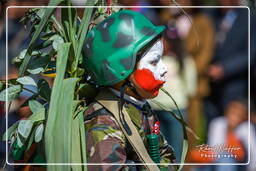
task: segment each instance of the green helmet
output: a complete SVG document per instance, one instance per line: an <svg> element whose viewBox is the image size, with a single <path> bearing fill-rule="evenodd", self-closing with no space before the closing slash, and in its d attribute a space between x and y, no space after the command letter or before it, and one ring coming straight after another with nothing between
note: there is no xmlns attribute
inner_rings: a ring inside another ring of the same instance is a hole
<svg viewBox="0 0 256 171"><path fill-rule="evenodd" d="M113 14L101 22L90 31L87 36L85 40L85 45L84 49L85 55L85 66L93 80L98 85L104 86L108 85L112 85L121 81L128 77L133 71L135 66L138 51L144 47L161 33L166 28L163 26L154 26L146 17L139 13L129 10L123 10Z"/></svg>

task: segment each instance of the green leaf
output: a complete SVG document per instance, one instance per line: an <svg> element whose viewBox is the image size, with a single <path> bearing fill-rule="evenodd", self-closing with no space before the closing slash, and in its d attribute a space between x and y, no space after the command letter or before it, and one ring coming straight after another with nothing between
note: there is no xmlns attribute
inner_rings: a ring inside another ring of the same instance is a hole
<svg viewBox="0 0 256 171"><path fill-rule="evenodd" d="M32 114L28 119L34 122L43 121L45 120L45 108L41 108L41 109L37 111L37 112Z"/></svg>
<svg viewBox="0 0 256 171"><path fill-rule="evenodd" d="M75 33L76 33L76 28L74 24L77 19L76 15L76 11L73 7L73 9L69 8L62 8L61 11L61 22L63 26L63 34L67 42L68 41L72 43L72 46L70 50L70 53L69 62L70 60L72 65L75 59L75 55L74 55L77 45L77 37ZM72 75L73 77L74 75L74 71L76 70L76 66L72 66L71 64L70 68ZM65 5L70 6L70 1L66 1Z"/></svg>
<svg viewBox="0 0 256 171"><path fill-rule="evenodd" d="M81 111L82 112L87 111L85 110L89 107L88 106L84 107L81 105L79 105L81 102L82 101L76 101L80 103L76 104L80 106L76 107L75 109L75 112L73 114L73 118L79 117L78 116ZM77 102L75 101L74 101L75 103Z"/></svg>
<svg viewBox="0 0 256 171"><path fill-rule="evenodd" d="M49 86L48 82L42 79L38 81L38 91L40 96L49 102L50 101L51 91L50 87Z"/></svg>
<svg viewBox="0 0 256 171"><path fill-rule="evenodd" d="M182 150L181 161L178 171L181 171L184 165L184 163L185 161L188 148L188 141L189 140L185 139L183 141L183 146Z"/></svg>
<svg viewBox="0 0 256 171"><path fill-rule="evenodd" d="M10 86L10 87L2 91L1 90L0 97L0 101L7 101L5 100L10 101L14 100L17 96L18 96L22 89L21 85L13 85L15 86ZM6 96L6 92L7 94L7 99Z"/></svg>
<svg viewBox="0 0 256 171"><path fill-rule="evenodd" d="M33 160L33 163L41 163L45 164L46 162L45 157L42 155L39 154L35 156Z"/></svg>
<svg viewBox="0 0 256 171"><path fill-rule="evenodd" d="M43 41L42 43L35 46L34 48L37 49L41 50L50 46L51 44L52 46L52 42L53 41L49 40L50 36L52 36L52 35L56 33L52 33L51 35L50 34L48 38L46 35L47 40ZM40 38L43 40L45 39Z"/></svg>
<svg viewBox="0 0 256 171"><path fill-rule="evenodd" d="M41 141L43 136L44 126L42 123L36 128L35 137L35 142L37 143Z"/></svg>
<svg viewBox="0 0 256 171"><path fill-rule="evenodd" d="M73 103L75 86L78 79L76 78L68 78L70 79L65 79L63 82L62 89L58 90L60 94L60 96L57 100L56 105L52 105L52 103L54 98L52 95L51 100L49 112L49 117L55 115L55 120L53 125L51 125L52 129L51 133L50 134L52 141L51 145L47 144L46 146L48 147L52 147L53 149L57 148L64 149L66 150L59 150L58 152L54 151L53 150L54 154L50 154L56 157L55 158L61 159L62 162L66 163L70 163L71 161L69 156L71 155L71 142L72 136L71 138L72 132L72 122L73 116L72 118L73 110ZM57 135L53 137L52 134ZM48 120L47 124L48 122L49 124L49 118ZM47 128L51 127L49 125ZM49 135L49 133L45 135ZM64 92L66 93L61 93ZM65 98L68 97L70 98ZM49 136L48 139L49 141Z"/></svg>
<svg viewBox="0 0 256 171"><path fill-rule="evenodd" d="M93 8L86 8L88 9L84 10L83 18L82 19L81 24L78 31L78 38L84 37L85 38L86 33L88 29L88 25L91 18L91 16ZM93 6L97 0L90 0L92 1L87 1L85 5L86 6Z"/></svg>
<svg viewBox="0 0 256 171"><path fill-rule="evenodd" d="M20 148L25 144L23 143L20 136L18 135L16 139L17 140L16 143L17 141L17 146Z"/></svg>
<svg viewBox="0 0 256 171"><path fill-rule="evenodd" d="M73 112L73 118L75 118L77 114L82 110L80 109L84 109L80 106L77 106L82 102L78 100L74 100L73 103L73 110L76 112Z"/></svg>
<svg viewBox="0 0 256 171"><path fill-rule="evenodd" d="M24 59L25 55L26 55L27 49L24 49L24 51L23 49L17 58L20 59ZM34 56L39 54L39 51L33 51L31 55Z"/></svg>
<svg viewBox="0 0 256 171"><path fill-rule="evenodd" d="M72 153L71 157L72 159L72 163L83 163L83 151L81 147L82 133L81 135L80 128L80 117L76 117L72 122ZM72 170L82 170L83 166L81 165L75 165L77 166L72 166Z"/></svg>
<svg viewBox="0 0 256 171"><path fill-rule="evenodd" d="M87 84L80 84L79 87L79 94L80 96L85 98L87 100L91 100L96 96L99 91L100 90L93 85L89 84L85 83Z"/></svg>
<svg viewBox="0 0 256 171"><path fill-rule="evenodd" d="M41 110L44 109L43 105L37 101L35 100L30 100L29 103L30 110L34 113L36 113Z"/></svg>
<svg viewBox="0 0 256 171"><path fill-rule="evenodd" d="M33 58L31 59L28 66L27 71L32 74L37 74L41 72L43 72L46 67L50 62L50 55L46 54L42 54L42 55L39 56L41 57Z"/></svg>
<svg viewBox="0 0 256 171"><path fill-rule="evenodd" d="M22 59L21 59L17 57L16 57L12 59L12 64L16 64L17 65L22 62Z"/></svg>
<svg viewBox="0 0 256 171"><path fill-rule="evenodd" d="M36 30L31 40L28 48L24 59L22 63L20 68L19 69L19 76L23 76L27 68L27 66L31 58L31 54L35 45L37 39L39 38L40 34L43 30L48 22L49 19L53 12L54 12L55 8L48 8L46 9L41 21L40 22L37 29ZM60 4L63 0L51 0L48 5L51 6L56 6Z"/></svg>
<svg viewBox="0 0 256 171"><path fill-rule="evenodd" d="M85 130L84 121L83 117L84 119L84 111L88 108L84 108L78 115L79 122L80 122L79 126L80 138L81 138L80 140L80 144L81 150L80 150L82 154L82 158L83 162L81 163L87 163L86 147L86 139L85 134L86 136ZM86 166L84 166L84 170L87 170Z"/></svg>
<svg viewBox="0 0 256 171"><path fill-rule="evenodd" d="M13 85L17 84L17 83L16 79L18 78L12 78L14 79L10 79L7 81L9 82L7 83L12 85L13 83Z"/></svg>
<svg viewBox="0 0 256 171"><path fill-rule="evenodd" d="M39 95L35 94L25 100L23 104L19 107L22 107L20 108L28 106L28 102L31 100L35 100L38 96Z"/></svg>
<svg viewBox="0 0 256 171"><path fill-rule="evenodd" d="M25 55L26 55L27 49L25 49L22 51L21 52L18 57L20 59L24 59Z"/></svg>
<svg viewBox="0 0 256 171"><path fill-rule="evenodd" d="M3 141L5 141L10 140L10 139L13 134L17 129L18 127L19 121L18 121L15 123L10 127L8 129L3 136Z"/></svg>
<svg viewBox="0 0 256 171"><path fill-rule="evenodd" d="M17 139L13 144L13 150L14 148L13 153L13 158L16 162L16 160L20 160L22 156L24 153L23 153L25 149L25 146L24 148L23 144L19 138L17 138Z"/></svg>
<svg viewBox="0 0 256 171"><path fill-rule="evenodd" d="M37 11L37 16L41 18L42 19L44 17L46 9L44 8L42 8Z"/></svg>
<svg viewBox="0 0 256 171"><path fill-rule="evenodd" d="M35 137L34 139L35 135L36 129L33 129L31 135L29 137L28 141L26 142L28 142L26 146L26 151L28 151L29 150L31 146L34 141Z"/></svg>
<svg viewBox="0 0 256 171"><path fill-rule="evenodd" d="M79 59L82 55L81 56L81 51L84 44L84 42L87 32L89 24L89 23L91 19L93 8L86 8L88 9L84 10L83 19L82 18L81 24L79 28L78 35L77 33L78 37L78 43L75 53L76 59L74 65L73 63L73 67L77 67L79 60ZM93 6L95 4L96 0L91 0L86 2L86 6Z"/></svg>
<svg viewBox="0 0 256 171"><path fill-rule="evenodd" d="M79 68L77 70L77 76L80 77L84 75L85 71L85 69Z"/></svg>
<svg viewBox="0 0 256 171"><path fill-rule="evenodd" d="M44 68L40 67L39 68L33 69L28 69L27 71L32 74L38 74L44 71Z"/></svg>
<svg viewBox="0 0 256 171"><path fill-rule="evenodd" d="M60 45L64 43L64 41L62 37L60 35L56 34L54 35L49 39L53 41L52 45L55 50L57 50L59 46Z"/></svg>
<svg viewBox="0 0 256 171"><path fill-rule="evenodd" d="M12 147L14 144L16 139L15 136L12 136L10 140L10 146Z"/></svg>
<svg viewBox="0 0 256 171"><path fill-rule="evenodd" d="M28 76L23 76L25 77L21 77L16 80L18 82L24 85L30 85L38 87L37 86L37 85L33 79L34 78L32 78Z"/></svg>
<svg viewBox="0 0 256 171"><path fill-rule="evenodd" d="M44 34L39 38L43 40L48 40L44 42L52 42L50 41L49 40L52 36L56 34L56 32L49 32ZM52 15L52 17L53 17L53 16Z"/></svg>
<svg viewBox="0 0 256 171"><path fill-rule="evenodd" d="M19 123L18 128L18 132L21 136L25 138L25 139L28 138L29 135L31 131L33 125L33 121L29 120L21 120Z"/></svg>
<svg viewBox="0 0 256 171"><path fill-rule="evenodd" d="M71 156L70 150L71 138L70 133L71 129L70 122L71 124L73 106L74 88L73 83L64 86L64 78L70 46L70 43L65 43L60 45L57 53L57 57L56 76L52 90L49 111L45 129L45 146L47 162L52 163L70 163L70 154ZM46 170L56 170L56 166L48 166ZM64 170L70 171L70 167L63 167L63 171Z"/></svg>
<svg viewBox="0 0 256 171"><path fill-rule="evenodd" d="M33 113L28 119L34 122L42 121L45 120L45 109L43 105L37 101L35 100L30 100L29 102L29 106L31 110Z"/></svg>

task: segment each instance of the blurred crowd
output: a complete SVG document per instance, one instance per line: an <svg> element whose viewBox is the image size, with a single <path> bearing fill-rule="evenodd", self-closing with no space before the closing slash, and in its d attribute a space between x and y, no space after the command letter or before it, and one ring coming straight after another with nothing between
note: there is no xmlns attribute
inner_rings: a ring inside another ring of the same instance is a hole
<svg viewBox="0 0 256 171"><path fill-rule="evenodd" d="M167 66L168 72L166 77L167 81L164 87L175 99L184 118L196 135L189 134L189 148L186 162L207 163L246 163L250 157L251 163L256 161L255 150L251 150L249 155L249 145L252 149L256 149L256 113L255 109L256 93L256 37L255 33L256 23L256 1L247 0L178 0L174 1L168 0L118 0L119 5L132 6L172 6L168 8L146 8L134 7L129 9L143 13L147 17L156 25L165 25L167 29L163 35L165 50L163 60ZM178 110L164 93L160 93L156 100L164 104L168 111L162 109L150 102L151 106L158 116L161 124L161 129L167 140L173 146L179 163L181 157L183 137L182 127L170 113L178 114ZM27 47L31 38L19 21L26 10L17 10L13 9L9 11L8 26L8 63L9 67L8 78L17 78L17 71L11 64L12 58L18 55L20 51ZM5 24L5 7L12 5L20 6L25 5L46 5L48 0L11 0L5 1L1 0L0 4L0 78L5 80L5 39L6 35ZM20 118L28 116L30 109L20 108L23 101L31 96L30 92L24 91L11 107L9 118L10 125ZM231 165L227 166L218 165L214 166L187 166L185 170L214 170L219 171L223 170L230 171L242 170L255 171L256 165L250 164L246 166ZM228 6L234 6L245 5L250 7L250 13L247 7L239 8L217 8L207 7L187 8L177 7L177 3L180 6L201 6L205 5ZM4 104L0 102L0 137L5 131L5 111ZM5 154L5 143L0 140L0 169L4 162ZM75 0L75 5L82 5L83 1ZM233 148L233 150L224 150L227 148ZM250 27L251 33L247 31ZM248 18L250 17L250 26Z"/></svg>

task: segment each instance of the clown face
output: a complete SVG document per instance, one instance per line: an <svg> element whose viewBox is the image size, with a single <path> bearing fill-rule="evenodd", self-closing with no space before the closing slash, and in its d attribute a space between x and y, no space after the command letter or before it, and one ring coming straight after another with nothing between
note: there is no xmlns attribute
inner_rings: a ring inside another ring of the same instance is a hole
<svg viewBox="0 0 256 171"><path fill-rule="evenodd" d="M142 57L138 64L137 68L132 75L132 82L134 83L135 87L141 96L145 98L153 98L157 96L160 88L162 87L165 82L165 77L164 77L167 71L166 67L163 63L161 58L163 54L163 44L161 40L159 39L156 43L145 52Z"/></svg>

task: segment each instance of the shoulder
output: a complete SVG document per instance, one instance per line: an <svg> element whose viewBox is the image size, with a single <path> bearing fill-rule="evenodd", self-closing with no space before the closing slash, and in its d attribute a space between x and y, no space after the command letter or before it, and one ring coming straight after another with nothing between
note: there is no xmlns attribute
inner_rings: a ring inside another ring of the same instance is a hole
<svg viewBox="0 0 256 171"><path fill-rule="evenodd" d="M87 109L84 113L84 122L87 129L89 129L93 127L98 127L98 126L102 127L102 126L106 127L110 127L114 128L119 129L119 127L114 117L111 112L110 112L106 109L100 104L98 102L94 102L90 104Z"/></svg>
<svg viewBox="0 0 256 171"><path fill-rule="evenodd" d="M92 102L87 108L84 113L84 116L88 116L94 113L94 112L104 108L102 105L97 102Z"/></svg>

